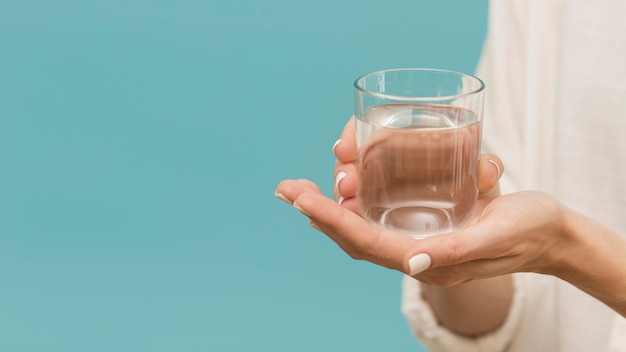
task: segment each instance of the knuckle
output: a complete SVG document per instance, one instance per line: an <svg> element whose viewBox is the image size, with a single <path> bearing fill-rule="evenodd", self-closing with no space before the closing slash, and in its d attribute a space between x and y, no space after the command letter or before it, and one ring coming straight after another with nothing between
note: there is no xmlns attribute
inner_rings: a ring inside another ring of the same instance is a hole
<svg viewBox="0 0 626 352"><path fill-rule="evenodd" d="M369 240L363 242L357 247L352 247L344 250L352 259L362 261L377 262L380 258L380 254L378 248L381 236L377 236Z"/></svg>
<svg viewBox="0 0 626 352"><path fill-rule="evenodd" d="M351 259L360 261L365 259L365 258L362 252L358 251L347 251L345 252L349 255Z"/></svg>
<svg viewBox="0 0 626 352"><path fill-rule="evenodd" d="M443 260L447 265L456 264L463 262L468 255L468 251L467 247L458 241L454 240L447 243L447 247L443 255L444 256Z"/></svg>
<svg viewBox="0 0 626 352"><path fill-rule="evenodd" d="M348 254L352 259L362 261L370 261L374 260L375 256L373 252L369 250L363 249L352 249L346 252L348 253Z"/></svg>

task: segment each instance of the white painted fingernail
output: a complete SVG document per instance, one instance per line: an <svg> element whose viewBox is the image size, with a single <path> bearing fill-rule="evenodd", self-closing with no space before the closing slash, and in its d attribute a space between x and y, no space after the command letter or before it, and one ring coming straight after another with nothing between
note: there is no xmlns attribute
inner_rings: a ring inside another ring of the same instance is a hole
<svg viewBox="0 0 626 352"><path fill-rule="evenodd" d="M487 160L487 161L495 166L497 170L497 179L495 180L499 180L501 176L502 176L500 167L499 166L495 161L491 160Z"/></svg>
<svg viewBox="0 0 626 352"><path fill-rule="evenodd" d="M291 205L292 203L282 194L278 192L275 192L275 197L285 202L286 203Z"/></svg>
<svg viewBox="0 0 626 352"><path fill-rule="evenodd" d="M341 139L338 139L334 144L332 148L333 155L334 153L336 156L335 149L337 146L341 141Z"/></svg>
<svg viewBox="0 0 626 352"><path fill-rule="evenodd" d="M418 274L429 268L431 264L431 259L429 255L424 253L422 253L414 256L409 259L410 277Z"/></svg>
<svg viewBox="0 0 626 352"><path fill-rule="evenodd" d="M310 218L310 214L309 214L305 211L298 205L295 202L291 205L293 205L293 207L299 211L304 215Z"/></svg>
<svg viewBox="0 0 626 352"><path fill-rule="evenodd" d="M337 198L337 202L340 206L344 201L346 199L342 196L339 196L338 200Z"/></svg>
<svg viewBox="0 0 626 352"><path fill-rule="evenodd" d="M335 184L336 188L339 189L339 185L340 181L346 177L347 176L346 172L342 171L336 175Z"/></svg>
<svg viewBox="0 0 626 352"><path fill-rule="evenodd" d="M317 226L317 224L311 220L310 219L309 224L310 226L316 230L320 232L323 232L319 226Z"/></svg>

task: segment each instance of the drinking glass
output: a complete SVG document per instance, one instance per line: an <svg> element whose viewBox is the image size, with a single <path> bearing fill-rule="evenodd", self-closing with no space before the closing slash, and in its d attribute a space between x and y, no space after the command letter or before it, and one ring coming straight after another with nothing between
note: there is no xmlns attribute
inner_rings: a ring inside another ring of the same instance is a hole
<svg viewBox="0 0 626 352"><path fill-rule="evenodd" d="M463 227L472 215L478 195L477 172L480 153L484 83L476 77L459 72L435 69L409 68L385 70L366 74L355 81L355 105L357 153L356 163L359 182L358 200L361 212L368 221L376 225L404 233L415 238L424 238L428 236L454 231Z"/></svg>

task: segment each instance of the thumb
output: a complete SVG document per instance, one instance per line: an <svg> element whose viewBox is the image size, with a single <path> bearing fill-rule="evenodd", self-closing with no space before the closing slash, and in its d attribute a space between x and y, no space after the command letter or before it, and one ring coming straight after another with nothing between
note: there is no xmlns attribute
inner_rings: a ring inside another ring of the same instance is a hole
<svg viewBox="0 0 626 352"><path fill-rule="evenodd" d="M478 169L478 186L480 193L480 198L487 198L499 195L499 181L504 171L504 166L500 158L493 154L483 154L479 160Z"/></svg>
<svg viewBox="0 0 626 352"><path fill-rule="evenodd" d="M411 276L416 275L426 270L456 265L479 259L488 258L491 256L483 254L486 249L498 251L500 246L491 242L494 237L489 235L489 231L487 227L479 223L475 225L457 232L432 236L418 241L407 251L403 261L405 271Z"/></svg>

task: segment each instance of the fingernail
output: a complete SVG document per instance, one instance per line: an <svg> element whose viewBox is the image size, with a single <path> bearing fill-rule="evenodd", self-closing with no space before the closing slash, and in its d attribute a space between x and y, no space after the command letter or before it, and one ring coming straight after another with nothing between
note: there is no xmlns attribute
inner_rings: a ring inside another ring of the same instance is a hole
<svg viewBox="0 0 626 352"><path fill-rule="evenodd" d="M335 149L337 146L341 141L341 139L338 139L334 144L332 148L333 155L334 153L336 156Z"/></svg>
<svg viewBox="0 0 626 352"><path fill-rule="evenodd" d="M281 200L290 205L292 204L284 195L278 192L275 192L275 197Z"/></svg>
<svg viewBox="0 0 626 352"><path fill-rule="evenodd" d="M336 187L339 191L339 185L340 181L346 177L347 176L346 172L342 171L336 175L335 184Z"/></svg>
<svg viewBox="0 0 626 352"><path fill-rule="evenodd" d="M306 212L294 202L292 205L293 205L293 207L299 211L304 215L308 217L310 217L310 215Z"/></svg>
<svg viewBox="0 0 626 352"><path fill-rule="evenodd" d="M344 202L345 198L343 196L339 196L337 200L337 203L340 205Z"/></svg>
<svg viewBox="0 0 626 352"><path fill-rule="evenodd" d="M431 264L431 259L429 255L424 253L422 253L414 256L409 259L409 267L410 271L409 276L413 276L418 274L429 268Z"/></svg>
<svg viewBox="0 0 626 352"><path fill-rule="evenodd" d="M322 232L322 230L318 227L316 223L311 220L310 219L309 224L310 226L318 231Z"/></svg>
<svg viewBox="0 0 626 352"><path fill-rule="evenodd" d="M499 166L495 161L491 160L487 160L487 161L495 166L497 171L497 176L496 181L499 180L502 174L501 175L501 170Z"/></svg>

